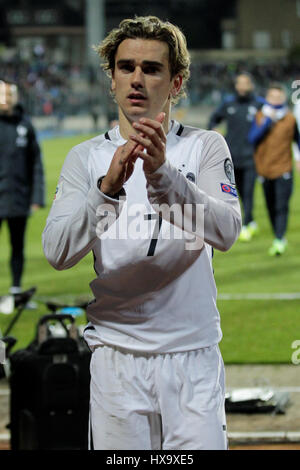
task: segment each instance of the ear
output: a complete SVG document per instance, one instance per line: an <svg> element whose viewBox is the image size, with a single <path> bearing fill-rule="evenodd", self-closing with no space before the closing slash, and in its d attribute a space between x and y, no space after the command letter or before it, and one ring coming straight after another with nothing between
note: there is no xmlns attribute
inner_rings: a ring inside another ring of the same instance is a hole
<svg viewBox="0 0 300 470"><path fill-rule="evenodd" d="M171 89L171 93L172 97L176 97L180 91L181 89L183 80L181 74L180 76L179 74L175 76L172 81L173 81L173 85Z"/></svg>

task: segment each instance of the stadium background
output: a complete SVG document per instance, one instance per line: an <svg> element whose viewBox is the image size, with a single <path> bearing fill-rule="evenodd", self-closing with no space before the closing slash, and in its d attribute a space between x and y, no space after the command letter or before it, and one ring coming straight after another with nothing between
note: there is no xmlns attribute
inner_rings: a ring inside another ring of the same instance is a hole
<svg viewBox="0 0 300 470"><path fill-rule="evenodd" d="M177 24L186 35L192 59L188 96L174 108L173 116L184 123L206 128L211 111L220 103L224 94L232 91L232 79L238 71L246 70L253 74L257 93L263 94L268 82L275 80L284 84L292 107L293 82L300 79L300 0L168 0L160 1L116 0L14 1L0 0L0 76L18 82L22 100L37 130L43 152L47 183L47 207L31 217L27 234L26 255L27 259L24 277L24 289L37 285L38 311L27 311L15 327L14 334L18 339L17 347L24 347L33 338L37 317L45 312L44 301L52 298L74 302L89 296L88 284L93 278L92 261L89 256L69 272L56 273L45 261L41 246L41 235L52 200L61 166L67 153L73 145L107 129L116 116L116 109L109 96L109 83L99 65L97 56L90 46L100 42L102 37L127 16L153 14ZM298 366L292 363L292 342L300 339L299 318L300 305L299 280L300 255L299 250L299 175L295 174L295 188L291 205L291 216L288 233L289 249L282 259L269 259L266 253L272 237L259 182L255 194L255 212L260 228L259 236L248 245L237 243L228 254L217 253L214 262L215 273L219 294L218 302L224 336L221 346L231 386L267 384L291 391L291 407L284 416L262 417L245 416L229 418L229 431L240 433L240 440L261 442L266 441L299 441L300 429L299 395L300 385ZM7 231L4 226L0 236L1 269L0 274L0 295L6 294L9 287L9 273L8 269L9 247ZM0 409L5 414L5 384L0 384L0 399L4 396L4 403ZM4 329L10 319L0 314L0 329ZM78 318L80 324L85 318Z"/></svg>

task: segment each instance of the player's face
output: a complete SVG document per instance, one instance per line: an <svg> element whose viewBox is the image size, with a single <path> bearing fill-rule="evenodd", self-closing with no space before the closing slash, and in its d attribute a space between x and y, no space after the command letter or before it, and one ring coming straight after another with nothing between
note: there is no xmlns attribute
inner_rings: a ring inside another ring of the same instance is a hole
<svg viewBox="0 0 300 470"><path fill-rule="evenodd" d="M253 90L253 85L251 79L246 75L241 75L237 77L235 84L235 88L237 92L240 96L245 96Z"/></svg>
<svg viewBox="0 0 300 470"><path fill-rule="evenodd" d="M169 52L168 45L161 41L136 38L137 39L126 39L119 46L115 58L115 68L112 75L112 90L120 110L131 123L142 117L155 118L159 112L164 111L166 112L170 105L171 96L179 92L182 81L181 76L171 77L169 65Z"/></svg>
<svg viewBox="0 0 300 470"><path fill-rule="evenodd" d="M286 99L286 96L284 92L278 89L270 89L267 94L266 97L267 102L274 106L279 106L285 103Z"/></svg>
<svg viewBox="0 0 300 470"><path fill-rule="evenodd" d="M16 104L17 100L17 88L15 85L11 85L6 83L2 81L0 81L0 112L3 113L11 113L13 106Z"/></svg>

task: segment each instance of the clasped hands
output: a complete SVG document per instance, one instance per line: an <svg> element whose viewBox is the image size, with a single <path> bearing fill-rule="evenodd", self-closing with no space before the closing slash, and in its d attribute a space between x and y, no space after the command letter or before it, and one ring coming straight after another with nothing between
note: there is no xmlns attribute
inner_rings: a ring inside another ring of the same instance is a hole
<svg viewBox="0 0 300 470"><path fill-rule="evenodd" d="M137 122L133 122L133 128L138 132L135 134L131 134L127 142L116 150L107 173L102 180L100 190L109 196L113 196L121 190L125 182L129 179L133 172L135 163L138 157L143 160L143 169L146 176L156 171L164 162L166 158L165 154L166 140L166 135L163 128L163 124L165 117L165 113L160 112L154 120L147 118L142 118Z"/></svg>

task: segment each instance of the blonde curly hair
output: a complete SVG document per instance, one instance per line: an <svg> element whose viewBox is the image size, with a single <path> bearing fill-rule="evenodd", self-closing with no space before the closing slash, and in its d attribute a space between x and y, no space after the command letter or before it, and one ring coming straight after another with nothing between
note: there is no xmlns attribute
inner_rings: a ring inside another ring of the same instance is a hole
<svg viewBox="0 0 300 470"><path fill-rule="evenodd" d="M172 98L172 103L176 103L181 98L186 97L186 85L190 75L190 56L187 47L186 38L180 29L166 20L165 22L154 16L148 16L142 17L136 16L132 19L125 19L121 21L118 28L113 29L107 36L98 46L93 46L98 54L104 61L101 65L110 78L115 67L115 57L118 47L123 40L136 38L158 40L167 43L169 48L169 63L171 79L178 74L182 76L182 86L177 96Z"/></svg>

